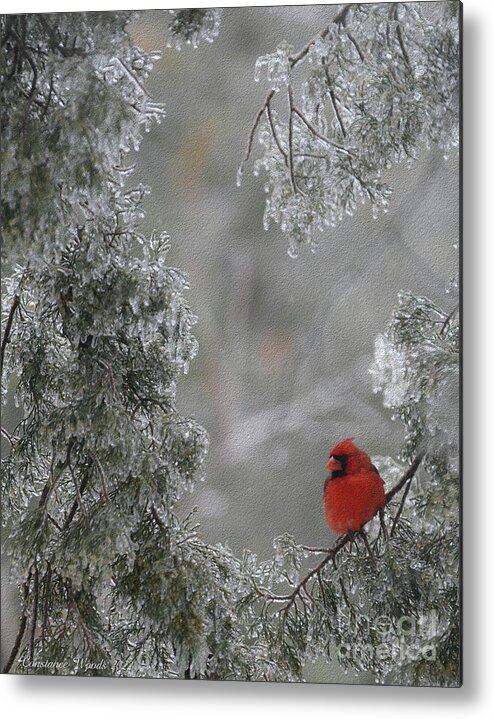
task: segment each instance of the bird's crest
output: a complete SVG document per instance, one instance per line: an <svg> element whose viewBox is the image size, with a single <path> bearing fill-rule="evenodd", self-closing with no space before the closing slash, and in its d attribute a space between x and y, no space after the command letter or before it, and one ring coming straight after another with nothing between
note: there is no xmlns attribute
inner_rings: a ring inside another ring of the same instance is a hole
<svg viewBox="0 0 494 719"><path fill-rule="evenodd" d="M347 455L349 456L361 452L355 445L353 441L354 438L348 438L338 443L331 451L330 455Z"/></svg>

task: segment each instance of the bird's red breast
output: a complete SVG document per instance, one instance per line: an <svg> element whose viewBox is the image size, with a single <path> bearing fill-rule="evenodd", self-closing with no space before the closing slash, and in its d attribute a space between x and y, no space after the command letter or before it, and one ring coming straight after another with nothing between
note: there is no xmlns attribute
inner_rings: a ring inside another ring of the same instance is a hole
<svg viewBox="0 0 494 719"><path fill-rule="evenodd" d="M376 468L372 463L369 456L355 445L352 439L345 439L333 448L330 454L329 460L326 466L330 473L325 483L323 496L326 521L333 532L340 535L344 534L348 531L357 531L376 514L385 503L384 484Z"/></svg>

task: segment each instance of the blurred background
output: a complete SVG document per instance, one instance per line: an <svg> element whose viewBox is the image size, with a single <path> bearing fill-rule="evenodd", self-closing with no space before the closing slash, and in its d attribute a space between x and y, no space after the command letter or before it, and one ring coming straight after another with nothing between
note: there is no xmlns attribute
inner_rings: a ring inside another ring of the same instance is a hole
<svg viewBox="0 0 494 719"><path fill-rule="evenodd" d="M253 80L256 57L271 52L285 39L298 51L336 15L338 5L223 9L220 33L214 43L178 50L167 48L168 11L145 11L130 28L135 45L163 52L147 85L154 100L166 103L167 117L143 139L133 179L153 188L145 203L144 233L166 230L172 239L168 262L186 272L190 279L189 302L198 319L195 330L200 352L178 389L180 412L197 418L209 432L210 443L205 482L183 501L184 513L196 504L203 538L228 545L237 554L247 547L264 559L272 556L272 538L287 531L300 543L326 547L332 540L323 515L321 498L329 449L340 440L350 436L372 456L397 455L404 435L372 390L371 367L375 336L385 329L401 289L427 295L447 307L446 282L457 270L459 166L457 158L444 159L438 151L425 152L411 170L397 165L387 179L395 191L387 214L374 219L369 205L360 207L355 216L321 234L318 251L304 250L296 260L287 256L288 243L276 226L263 231L264 178L252 176L253 163L247 168L241 189L236 186L236 171L243 157L254 118L267 93L267 87ZM307 678L318 681L353 681L336 667L321 666L309 671ZM16 630L11 615L3 649L7 650Z"/></svg>
<svg viewBox="0 0 494 719"><path fill-rule="evenodd" d="M196 489L192 501L198 505L203 534L208 540L226 542L237 553L246 547L270 557L273 537L288 530L302 543L323 544L330 540L320 504L328 452L338 440L352 435L371 455L396 455L403 438L401 427L393 423L379 396L373 394L370 372L375 336L386 328L400 289L424 294L446 306L445 285L457 268L459 168L457 158L444 159L438 151L425 152L412 169L397 165L387 178L395 191L387 214L374 219L369 205L360 207L355 216L321 234L317 252L303 251L296 260L288 257L286 240L276 226L263 231L264 178L252 176L253 163L246 171L241 189L235 185L236 171L245 151L253 121L268 88L253 80L256 57L271 51L284 39L298 50L332 19L339 6L319 6L223 9L220 34L214 43L178 50L166 48L168 17L166 11L146 11L131 29L136 44L163 51L148 84L153 99L166 103L167 118L144 137L133 178L151 186L143 230L165 230L171 235L169 262L187 272L190 281L189 302L198 319L195 329L200 352L178 389L180 411L194 415L208 430L211 444L207 464L207 481Z"/></svg>
<svg viewBox="0 0 494 719"><path fill-rule="evenodd" d="M375 336L385 329L401 289L427 295L447 307L446 283L457 270L459 168L457 157L446 160L439 151L426 151L412 169L397 165L387 178L394 190L388 213L374 220L369 205L321 235L317 252L305 251L295 260L287 255L287 241L276 226L263 231L264 177L254 178L252 162L239 189L235 182L237 169L244 155L252 124L269 88L253 79L257 56L272 52L283 39L299 50L335 16L339 6L317 6L223 9L220 33L214 43L179 51L167 48L167 11L146 11L131 29L136 44L163 52L148 85L153 98L166 103L167 117L146 136L137 157L136 178L153 188L146 202L145 232L166 230L172 239L169 262L187 272L190 280L189 301L199 321L195 329L200 353L179 385L179 407L187 415L193 415L207 428L210 440L206 479L184 503L184 509L197 504L202 536L209 541L227 543L237 554L247 547L265 558L272 556L272 538L287 531L301 543L325 547L331 539L322 511L321 497L329 449L341 439L350 436L374 457L398 453L404 434L372 390L371 367ZM318 681L353 681L335 666L310 669L308 678Z"/></svg>

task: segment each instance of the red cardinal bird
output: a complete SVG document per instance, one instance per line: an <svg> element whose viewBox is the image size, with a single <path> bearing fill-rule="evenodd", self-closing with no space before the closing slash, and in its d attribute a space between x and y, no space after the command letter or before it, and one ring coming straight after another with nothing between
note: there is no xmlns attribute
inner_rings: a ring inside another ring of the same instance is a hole
<svg viewBox="0 0 494 719"><path fill-rule="evenodd" d="M337 444L331 452L326 468L331 472L325 482L323 498L326 521L333 532L339 535L343 535L348 531L357 531L377 513L385 504L384 484L376 468L372 463L369 456L354 445L352 439L346 439Z"/></svg>

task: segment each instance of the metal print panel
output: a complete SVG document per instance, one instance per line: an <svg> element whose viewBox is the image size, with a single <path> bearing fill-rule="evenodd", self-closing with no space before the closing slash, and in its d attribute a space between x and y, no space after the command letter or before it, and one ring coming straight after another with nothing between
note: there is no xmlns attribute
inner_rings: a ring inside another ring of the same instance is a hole
<svg viewBox="0 0 494 719"><path fill-rule="evenodd" d="M2 139L3 323L1 349L3 393L2 667L5 673L291 682L330 682L455 687L461 684L460 577L460 217L461 3L427 2L15 15L2 15Z"/></svg>

